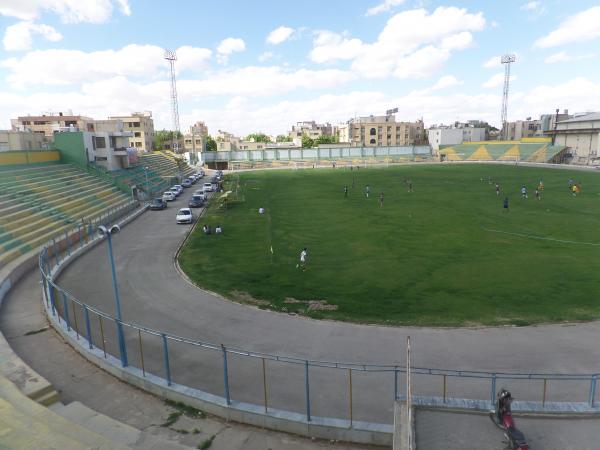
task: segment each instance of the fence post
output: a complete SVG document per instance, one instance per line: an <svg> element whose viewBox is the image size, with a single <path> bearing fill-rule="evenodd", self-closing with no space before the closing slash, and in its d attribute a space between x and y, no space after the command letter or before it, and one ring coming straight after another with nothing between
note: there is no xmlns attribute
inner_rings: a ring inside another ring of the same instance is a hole
<svg viewBox="0 0 600 450"><path fill-rule="evenodd" d="M61 291L62 296L63 300L63 311L65 320L67 327L67 331L70 331L70 322L68 308L67 299L66 295L64 291Z"/></svg>
<svg viewBox="0 0 600 450"><path fill-rule="evenodd" d="M221 346L223 358L224 381L224 386L227 405L229 406L231 403L229 387L228 374L228 367L227 354L225 346L222 343Z"/></svg>
<svg viewBox="0 0 600 450"><path fill-rule="evenodd" d="M47 288L46 279L44 272L42 271L41 275L41 279L43 291L43 296L45 300L46 306L47 309L49 306L49 301Z"/></svg>
<svg viewBox="0 0 600 450"><path fill-rule="evenodd" d="M163 349L164 361L165 369L167 384L169 386L171 386L171 376L169 360L168 345L166 336L163 332L161 335L163 344Z"/></svg>
<svg viewBox="0 0 600 450"><path fill-rule="evenodd" d="M91 326L89 316L89 312L87 306L84 305L84 314L86 329L87 338L89 347L90 350L91 348L92 350L93 346L91 331Z"/></svg>
<svg viewBox="0 0 600 450"><path fill-rule="evenodd" d="M496 404L495 403L496 389L496 374L493 374L492 377L491 387L490 400L492 405Z"/></svg>
<svg viewBox="0 0 600 450"><path fill-rule="evenodd" d="M267 414L268 410L268 401L267 392L266 371L266 364L264 356L262 359L262 368L263 380L264 400L264 406L265 414Z"/></svg>
<svg viewBox="0 0 600 450"><path fill-rule="evenodd" d="M594 403L596 390L597 376L593 375L590 383L589 402L589 406L593 408L594 407Z"/></svg>
<svg viewBox="0 0 600 450"><path fill-rule="evenodd" d="M87 239L88 244L92 239L93 241L93 226L91 222L88 225L88 230L87 235L88 241Z"/></svg>
<svg viewBox="0 0 600 450"><path fill-rule="evenodd" d="M307 421L310 422L311 420L310 396L309 374L309 365L308 361L305 361L305 387L306 407L306 411Z"/></svg>
<svg viewBox="0 0 600 450"><path fill-rule="evenodd" d="M82 248L83 246L83 237L84 229L83 225L78 225L79 239L79 248Z"/></svg>
<svg viewBox="0 0 600 450"><path fill-rule="evenodd" d="M68 229L66 232L65 230L65 239L66 245L65 250L66 252L70 257L71 253L70 246L70 242L68 233Z"/></svg>
<svg viewBox="0 0 600 450"><path fill-rule="evenodd" d="M394 401L397 401L398 399L398 372L397 368L394 368Z"/></svg>
<svg viewBox="0 0 600 450"><path fill-rule="evenodd" d="M143 352L142 339L141 335L141 331L139 328L138 331L139 345L140 351L141 365L142 367L143 375L145 378L145 369Z"/></svg>
<svg viewBox="0 0 600 450"><path fill-rule="evenodd" d="M445 373L443 376L443 403L446 403L447 385L447 376Z"/></svg>
<svg viewBox="0 0 600 450"><path fill-rule="evenodd" d="M51 306L53 316L56 316L56 310L55 297L54 288L50 282L48 282L48 284L49 288L48 288Z"/></svg>
<svg viewBox="0 0 600 450"><path fill-rule="evenodd" d="M354 427L353 426L353 399L352 392L353 394L352 383L352 369L348 367L349 383L349 408L350 424L350 428Z"/></svg>
<svg viewBox="0 0 600 450"><path fill-rule="evenodd" d="M59 257L59 253L57 249L56 240L57 239L53 238L53 248L56 264L56 266L58 266L60 262Z"/></svg>
<svg viewBox="0 0 600 450"><path fill-rule="evenodd" d="M543 394L542 403L542 407L545 407L546 398L547 388L547 380L548 379L544 378L543 383Z"/></svg>

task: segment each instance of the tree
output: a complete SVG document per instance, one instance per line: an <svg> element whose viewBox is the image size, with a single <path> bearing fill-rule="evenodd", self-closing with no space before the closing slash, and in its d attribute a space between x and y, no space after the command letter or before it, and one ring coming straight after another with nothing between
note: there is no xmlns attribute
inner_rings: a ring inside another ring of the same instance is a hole
<svg viewBox="0 0 600 450"><path fill-rule="evenodd" d="M337 136L329 135L321 135L314 140L314 145L317 146L321 144L331 144L336 143L338 142L338 138Z"/></svg>
<svg viewBox="0 0 600 450"><path fill-rule="evenodd" d="M305 148L310 148L314 147L314 140L307 135L303 135L302 138L302 147Z"/></svg>
<svg viewBox="0 0 600 450"><path fill-rule="evenodd" d="M276 138L276 142L292 142L293 139L288 135L278 135Z"/></svg>
<svg viewBox="0 0 600 450"><path fill-rule="evenodd" d="M216 151L217 149L217 144L215 140L209 135L206 138L206 151Z"/></svg>
<svg viewBox="0 0 600 450"><path fill-rule="evenodd" d="M164 149L165 142L170 144L173 140L174 132L170 130L163 130L156 131L154 139L154 146L155 150L160 150ZM180 132L177 132L177 137L181 139L182 135Z"/></svg>
<svg viewBox="0 0 600 450"><path fill-rule="evenodd" d="M258 133L254 133L250 134L246 137L246 140L250 141L266 143L270 143L271 142L271 138L267 135L263 133L259 132Z"/></svg>

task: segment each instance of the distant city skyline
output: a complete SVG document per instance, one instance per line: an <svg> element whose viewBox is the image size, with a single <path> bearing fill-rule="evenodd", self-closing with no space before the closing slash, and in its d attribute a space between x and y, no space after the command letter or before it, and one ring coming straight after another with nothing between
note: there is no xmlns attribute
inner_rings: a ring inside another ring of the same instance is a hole
<svg viewBox="0 0 600 450"><path fill-rule="evenodd" d="M219 129L243 136L259 130L271 135L284 134L297 122L308 120L338 124L355 116L380 115L390 108L398 107L397 120L410 121L422 118L426 125L478 119L499 127L503 76L500 54L515 53L508 110L509 121L566 109L573 113L600 109L600 6L594 1L512 1L502 2L395 0L305 2L293 6L281 1L170 2L131 0L31 0L20 2L0 0L0 29L3 43L0 52L0 129L10 128L10 119L21 115L66 111L99 119L151 109L157 130L171 127L168 67L162 55L165 47L176 51L181 132L197 121L204 121L213 135Z"/></svg>

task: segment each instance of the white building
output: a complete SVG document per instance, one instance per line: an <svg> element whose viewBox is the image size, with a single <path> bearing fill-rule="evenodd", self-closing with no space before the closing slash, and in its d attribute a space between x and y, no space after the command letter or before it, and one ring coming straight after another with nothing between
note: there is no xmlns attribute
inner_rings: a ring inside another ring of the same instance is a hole
<svg viewBox="0 0 600 450"><path fill-rule="evenodd" d="M433 150L439 150L440 145L456 145L465 142L484 141L486 138L486 129L466 126L464 127L449 127L439 126L441 127L431 128L427 130L429 143Z"/></svg>
<svg viewBox="0 0 600 450"><path fill-rule="evenodd" d="M594 112L577 116L557 123L556 130L548 133L554 136L554 145L567 146L574 158L573 162L578 163L589 164L598 160L600 153L600 112Z"/></svg>

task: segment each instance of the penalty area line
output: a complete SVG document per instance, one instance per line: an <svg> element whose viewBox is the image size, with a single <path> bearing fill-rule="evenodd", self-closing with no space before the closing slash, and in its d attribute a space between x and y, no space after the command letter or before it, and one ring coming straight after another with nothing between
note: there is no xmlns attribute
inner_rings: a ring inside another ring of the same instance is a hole
<svg viewBox="0 0 600 450"><path fill-rule="evenodd" d="M543 240L555 242L559 243L572 244L584 245L593 246L600 246L600 243L586 242L567 240L556 239L554 238L534 235L500 230L490 229L483 227L481 227L484 231L515 236L525 238L539 240Z"/></svg>

